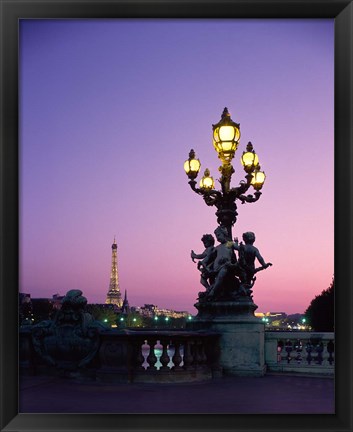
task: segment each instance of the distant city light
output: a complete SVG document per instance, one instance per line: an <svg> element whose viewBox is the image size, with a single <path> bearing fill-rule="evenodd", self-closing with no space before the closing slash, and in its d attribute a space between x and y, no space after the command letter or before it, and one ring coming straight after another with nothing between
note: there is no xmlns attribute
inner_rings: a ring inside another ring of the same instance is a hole
<svg viewBox="0 0 353 432"><path fill-rule="evenodd" d="M155 320L157 321L158 320L158 316L155 316L154 319Z"/></svg>
<svg viewBox="0 0 353 432"><path fill-rule="evenodd" d="M124 318L122 317L121 316L120 321L124 321Z"/></svg>
<svg viewBox="0 0 353 432"><path fill-rule="evenodd" d="M104 322L108 322L108 319L106 318L105 317Z"/></svg>
<svg viewBox="0 0 353 432"><path fill-rule="evenodd" d="M189 316L188 319L191 320L192 320L192 316Z"/></svg>
<svg viewBox="0 0 353 432"><path fill-rule="evenodd" d="M165 321L168 321L169 319L169 317L167 317L166 316Z"/></svg>
<svg viewBox="0 0 353 432"><path fill-rule="evenodd" d="M133 318L133 321L136 322L136 318Z"/></svg>

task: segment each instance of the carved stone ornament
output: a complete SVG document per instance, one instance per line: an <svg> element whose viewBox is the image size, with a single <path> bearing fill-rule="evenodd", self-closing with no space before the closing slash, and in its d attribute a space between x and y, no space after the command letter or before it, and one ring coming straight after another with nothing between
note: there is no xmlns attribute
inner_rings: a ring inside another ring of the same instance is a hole
<svg viewBox="0 0 353 432"><path fill-rule="evenodd" d="M61 309L57 313L54 319L43 321L32 327L32 340L35 351L46 364L67 371L74 371L89 364L98 351L99 345L99 331L107 328L99 322L94 320L91 314L85 312L85 307L87 303L87 299L82 296L82 291L78 290L69 290L63 299Z"/></svg>

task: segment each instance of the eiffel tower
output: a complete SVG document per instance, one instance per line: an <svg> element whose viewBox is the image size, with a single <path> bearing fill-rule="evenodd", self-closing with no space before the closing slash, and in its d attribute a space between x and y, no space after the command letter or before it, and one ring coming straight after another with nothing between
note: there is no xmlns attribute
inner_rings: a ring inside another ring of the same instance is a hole
<svg viewBox="0 0 353 432"><path fill-rule="evenodd" d="M108 304L112 304L116 305L120 308L122 307L123 301L120 290L119 285L118 273L117 258L117 244L114 236L114 241L112 245L112 256L111 271L110 278L109 289L105 303Z"/></svg>

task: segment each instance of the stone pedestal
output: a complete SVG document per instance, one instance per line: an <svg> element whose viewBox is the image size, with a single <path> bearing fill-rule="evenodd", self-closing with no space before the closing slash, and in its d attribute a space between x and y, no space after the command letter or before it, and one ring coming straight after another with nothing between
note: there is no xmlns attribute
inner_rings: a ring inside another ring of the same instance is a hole
<svg viewBox="0 0 353 432"><path fill-rule="evenodd" d="M259 319L254 316L254 310L258 307L249 299L245 299L241 301L234 301L199 303L195 305L198 309L199 313L193 322L194 328L211 330L220 334L220 364L225 375L248 376L264 376L266 369L264 359L264 325Z"/></svg>

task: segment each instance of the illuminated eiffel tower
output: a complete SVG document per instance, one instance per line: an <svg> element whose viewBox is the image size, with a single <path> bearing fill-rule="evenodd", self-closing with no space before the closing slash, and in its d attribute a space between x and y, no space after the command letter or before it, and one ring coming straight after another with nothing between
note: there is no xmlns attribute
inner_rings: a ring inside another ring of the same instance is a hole
<svg viewBox="0 0 353 432"><path fill-rule="evenodd" d="M112 258L111 271L110 278L109 289L105 303L108 304L112 304L116 305L121 308L123 303L119 286L118 272L117 259L117 244L114 236L114 241L112 245Z"/></svg>

